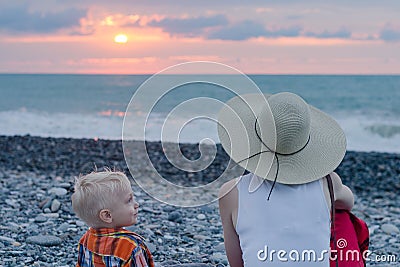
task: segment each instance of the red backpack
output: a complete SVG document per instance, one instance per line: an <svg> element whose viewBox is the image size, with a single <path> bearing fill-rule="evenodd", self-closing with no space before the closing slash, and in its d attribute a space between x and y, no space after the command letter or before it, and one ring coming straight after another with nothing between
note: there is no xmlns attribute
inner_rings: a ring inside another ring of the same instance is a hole
<svg viewBox="0 0 400 267"><path fill-rule="evenodd" d="M335 209L334 199L334 195L331 177L328 174L326 177L328 184L331 202L331 243L330 241L331 252L330 267L366 267L365 257L369 246L369 232L367 224L364 221L357 217L349 211L345 210Z"/></svg>

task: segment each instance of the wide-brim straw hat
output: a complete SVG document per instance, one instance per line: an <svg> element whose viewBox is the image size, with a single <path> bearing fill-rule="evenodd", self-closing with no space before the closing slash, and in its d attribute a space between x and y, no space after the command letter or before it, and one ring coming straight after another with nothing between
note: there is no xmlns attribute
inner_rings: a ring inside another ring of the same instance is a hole
<svg viewBox="0 0 400 267"><path fill-rule="evenodd" d="M266 94L250 94L237 96L228 101L221 110L218 116L218 133L221 144L231 159L247 170L260 178L285 184L302 184L314 181L325 176L335 170L343 159L346 149L346 140L344 132L336 121L324 112L308 104L298 95L286 92L272 95Z"/></svg>

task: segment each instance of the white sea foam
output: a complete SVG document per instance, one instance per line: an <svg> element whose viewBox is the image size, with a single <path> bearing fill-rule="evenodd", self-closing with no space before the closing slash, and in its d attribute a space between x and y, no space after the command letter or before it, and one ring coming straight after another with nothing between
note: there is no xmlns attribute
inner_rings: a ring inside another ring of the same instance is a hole
<svg viewBox="0 0 400 267"><path fill-rule="evenodd" d="M59 137L82 138L121 139L122 133L122 118L114 116L106 116L87 114L59 113L35 112L30 112L21 108L21 110L5 111L0 112L0 123L1 127L0 134L5 135L29 135L45 137Z"/></svg>
<svg viewBox="0 0 400 267"><path fill-rule="evenodd" d="M336 118L338 122L345 132L347 140L347 149L355 151L364 151L371 152L369 151L385 152L400 153L400 121L393 119L389 119L374 117L369 117L361 115L353 115L343 116L343 114Z"/></svg>
<svg viewBox="0 0 400 267"><path fill-rule="evenodd" d="M0 112L0 135L24 135L29 134L35 136L50 137L95 138L117 140L122 139L123 113L104 111L97 114L57 113L37 112L32 112L25 109ZM361 115L342 114L334 116L344 130L347 138L348 150L359 151L371 151L400 153L400 121L392 119L374 118ZM217 127L215 122L208 120L197 120L189 122L184 118L175 118L164 125L164 116L157 114L152 114L147 122L145 134L143 133L144 129L139 127L127 130L127 139L135 140L160 141L176 142L187 143L196 143L208 138L218 143ZM137 114L143 119L146 114Z"/></svg>

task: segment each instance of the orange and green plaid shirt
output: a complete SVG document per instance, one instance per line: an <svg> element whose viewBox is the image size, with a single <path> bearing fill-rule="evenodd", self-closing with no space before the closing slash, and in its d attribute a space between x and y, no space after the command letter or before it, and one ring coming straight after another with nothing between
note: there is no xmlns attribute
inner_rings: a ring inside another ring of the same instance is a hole
<svg viewBox="0 0 400 267"><path fill-rule="evenodd" d="M142 237L135 233L122 228L116 229L106 228L96 229L90 228L81 238L78 245L78 261L75 267L126 267L130 266L135 267L154 267L153 258Z"/></svg>

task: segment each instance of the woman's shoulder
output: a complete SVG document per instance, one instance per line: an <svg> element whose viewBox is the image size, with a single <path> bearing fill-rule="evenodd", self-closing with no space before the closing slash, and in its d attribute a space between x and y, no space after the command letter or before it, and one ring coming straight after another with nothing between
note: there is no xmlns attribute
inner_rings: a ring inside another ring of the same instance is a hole
<svg viewBox="0 0 400 267"><path fill-rule="evenodd" d="M256 174L250 173L248 173L241 176L228 181L222 185L219 191L219 199L229 194L231 195L233 194L237 194L238 190L238 185L240 182L241 184L239 187L245 187L247 188L253 181L256 177L258 182L261 179L261 183L264 180L260 178L255 175Z"/></svg>
<svg viewBox="0 0 400 267"><path fill-rule="evenodd" d="M354 196L350 188L343 184L342 180L338 174L334 172L333 171L330 175L332 182L335 200L335 204L337 209L342 209L351 210L354 204ZM329 196L329 192L327 188L327 183L325 179L323 180L324 184L324 189L325 193ZM328 202L330 203L330 198Z"/></svg>
<svg viewBox="0 0 400 267"><path fill-rule="evenodd" d="M238 177L224 183L221 187L218 195L219 199L225 196L233 190L231 189L234 189L239 181L240 177Z"/></svg>

